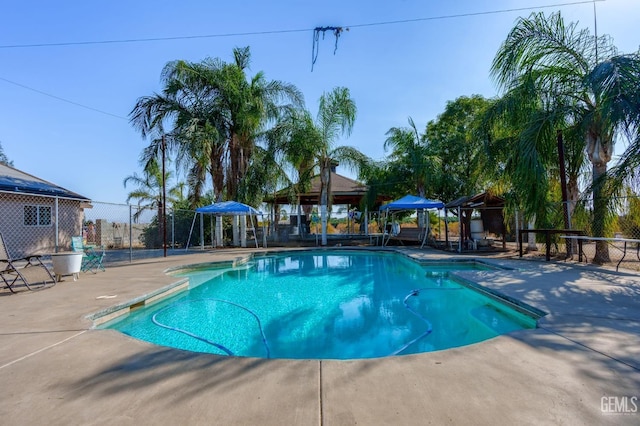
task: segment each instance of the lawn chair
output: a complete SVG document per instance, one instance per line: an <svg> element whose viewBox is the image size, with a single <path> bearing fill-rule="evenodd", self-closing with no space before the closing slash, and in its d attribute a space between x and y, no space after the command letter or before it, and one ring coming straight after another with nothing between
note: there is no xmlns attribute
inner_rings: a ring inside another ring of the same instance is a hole
<svg viewBox="0 0 640 426"><path fill-rule="evenodd" d="M55 285L56 281L47 267L42 263L40 255L32 255L16 259L11 259L1 232L0 235L0 267L6 265L0 272L0 276L5 285L12 293L16 293L15 288L20 282L29 290L37 290Z"/></svg>
<svg viewBox="0 0 640 426"><path fill-rule="evenodd" d="M85 272L90 271L96 274L98 269L105 271L103 264L103 260L105 255L104 247L100 247L100 251L96 251L94 246L86 246L83 244L83 240L81 236L72 237L72 250L75 252L83 252L83 257L81 267L81 271Z"/></svg>

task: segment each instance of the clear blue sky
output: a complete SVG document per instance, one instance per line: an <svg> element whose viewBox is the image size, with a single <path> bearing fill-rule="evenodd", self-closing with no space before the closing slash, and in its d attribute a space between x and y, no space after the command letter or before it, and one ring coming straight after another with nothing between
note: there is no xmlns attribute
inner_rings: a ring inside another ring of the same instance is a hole
<svg viewBox="0 0 640 426"><path fill-rule="evenodd" d="M128 122L128 116L138 97L161 91L159 75L166 62L177 59L200 61L209 56L231 61L233 47L251 45L252 55L251 74L262 70L268 78L293 83L303 92L308 109L315 115L319 95L337 86L348 86L359 110L352 137L338 141L339 145L353 145L375 160L384 158L385 133L392 126L405 126L410 115L421 129L444 110L446 102L464 95L480 94L490 98L498 94L489 74L490 61L518 17L530 15L530 10L383 25L357 26L366 24L566 3L561 0L426 1L422 0L371 1L190 1L186 2L150 1L74 1L56 2L23 0L3 3L0 17L0 139L5 152L15 167L98 201L124 203L128 191L122 184L124 177L140 170L138 158L146 143ZM596 3L598 34L610 34L623 54L637 51L640 45L640 0L608 0ZM20 48L3 46L34 44L138 39L307 29L299 32L130 43L96 44ZM354 26L340 38L335 56L331 34L321 41L317 62L311 73L312 28L320 26ZM540 9L548 13L560 9L567 21L579 21L582 26L594 29L593 3ZM114 116L87 109L28 89L20 85L108 113Z"/></svg>

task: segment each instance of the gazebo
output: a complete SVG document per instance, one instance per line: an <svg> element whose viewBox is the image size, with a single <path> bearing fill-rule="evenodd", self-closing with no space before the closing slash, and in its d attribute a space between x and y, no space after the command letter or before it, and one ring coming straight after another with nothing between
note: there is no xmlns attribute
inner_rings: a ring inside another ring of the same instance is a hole
<svg viewBox="0 0 640 426"><path fill-rule="evenodd" d="M276 212L278 212L277 205L290 205L297 206L297 211L296 220L291 222L295 228L295 233L300 234L304 234L308 228L310 220L307 213L310 213L310 206L319 204L321 184L319 175L312 177L309 187L309 190L295 195L292 201L289 194L296 191L291 187L285 188L277 192L271 197L265 199L266 202L273 205ZM349 210L354 206L359 206L369 189L367 185L336 173L334 167L331 172L331 195L333 205L347 205ZM308 206L309 208L306 215L302 211L302 206ZM365 209L365 231L367 228L367 212Z"/></svg>
<svg viewBox="0 0 640 426"><path fill-rule="evenodd" d="M331 187L333 200L333 204L354 205L358 205L368 190L368 186L357 181L338 174L332 170L331 175ZM299 205L316 205L319 199L321 182L320 181L320 176L314 176L311 180L308 191L296 195L296 200ZM277 192L267 201L277 205L290 204L289 193L290 195L290 188L286 188Z"/></svg>

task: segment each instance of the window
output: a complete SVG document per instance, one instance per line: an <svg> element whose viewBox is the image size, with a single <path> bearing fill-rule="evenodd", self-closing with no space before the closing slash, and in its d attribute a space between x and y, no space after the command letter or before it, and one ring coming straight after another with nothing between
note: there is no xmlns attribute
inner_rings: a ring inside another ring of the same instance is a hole
<svg viewBox="0 0 640 426"><path fill-rule="evenodd" d="M24 208L24 226L46 226L51 225L52 214L52 210L51 206L27 205Z"/></svg>

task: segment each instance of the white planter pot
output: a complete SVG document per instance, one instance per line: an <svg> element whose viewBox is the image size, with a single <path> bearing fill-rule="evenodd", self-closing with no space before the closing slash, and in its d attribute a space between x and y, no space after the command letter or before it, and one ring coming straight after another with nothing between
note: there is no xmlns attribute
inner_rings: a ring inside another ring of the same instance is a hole
<svg viewBox="0 0 640 426"><path fill-rule="evenodd" d="M59 253L55 253L51 254L54 274L57 281L61 281L61 277L64 275L73 275L74 282L77 279L81 268L83 253L79 252L63 252Z"/></svg>
<svg viewBox="0 0 640 426"><path fill-rule="evenodd" d="M470 230L471 238L474 240L478 240L483 239L484 236L483 221L479 219L475 219L470 221Z"/></svg>

